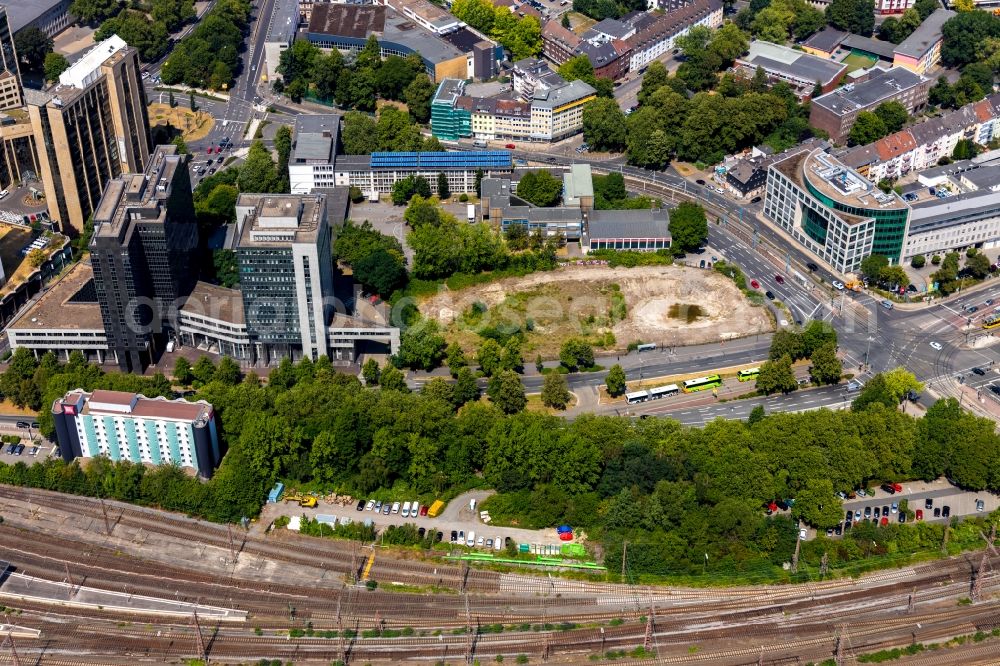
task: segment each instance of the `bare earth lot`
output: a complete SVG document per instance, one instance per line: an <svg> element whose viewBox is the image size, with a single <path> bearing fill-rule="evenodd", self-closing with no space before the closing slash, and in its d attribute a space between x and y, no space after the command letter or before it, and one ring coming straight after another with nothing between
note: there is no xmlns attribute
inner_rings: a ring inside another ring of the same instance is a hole
<svg viewBox="0 0 1000 666"><path fill-rule="evenodd" d="M612 268L605 266L574 266L471 287L455 292L443 291L419 303L420 312L444 325L449 341L456 341L472 353L483 339L478 333L485 328L525 332L524 357L531 359L537 352L548 358L556 357L563 341L570 336L583 336L606 349L624 350L630 342L652 342L662 345L688 345L748 336L772 330L765 308L752 306L729 279L713 271L677 266L651 266L632 268ZM615 338L611 344L608 337L609 331Z"/></svg>

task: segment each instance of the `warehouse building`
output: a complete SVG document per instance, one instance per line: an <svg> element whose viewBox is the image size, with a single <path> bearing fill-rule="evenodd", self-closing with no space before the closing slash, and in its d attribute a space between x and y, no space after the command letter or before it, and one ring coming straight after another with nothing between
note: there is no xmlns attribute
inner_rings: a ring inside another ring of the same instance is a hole
<svg viewBox="0 0 1000 666"><path fill-rule="evenodd" d="M212 405L205 401L191 402L182 399L148 398L140 394L103 390L88 392L77 389L56 400L52 408L60 454L66 462L79 458L105 457L115 461L123 460L154 465L175 465L192 470L204 478L210 478L221 459L215 414Z"/></svg>

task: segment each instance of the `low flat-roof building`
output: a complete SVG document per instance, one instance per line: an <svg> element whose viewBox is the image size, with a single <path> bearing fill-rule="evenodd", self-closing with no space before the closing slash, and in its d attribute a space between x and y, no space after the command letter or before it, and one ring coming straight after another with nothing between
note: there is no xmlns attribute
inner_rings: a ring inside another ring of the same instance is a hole
<svg viewBox="0 0 1000 666"><path fill-rule="evenodd" d="M496 74L496 62L499 58L497 46L470 31L463 26L443 33L433 32L411 18L383 5L331 4L315 4L306 32L306 39L322 48L337 49L346 54L356 54L363 48L369 35L375 35L379 43L382 56L416 54L420 56L430 77L436 82L448 77L463 79L472 78L490 78ZM485 40L492 48L480 47Z"/></svg>
<svg viewBox="0 0 1000 666"><path fill-rule="evenodd" d="M271 81L282 76L277 70L280 63L280 57L282 52L291 46L295 38L301 19L299 0L275 0L273 8L271 21L268 26L264 41L265 63L267 74Z"/></svg>
<svg viewBox="0 0 1000 666"><path fill-rule="evenodd" d="M853 53L870 57L883 61L887 64L891 63L894 57L895 45L891 42L875 39L851 33L849 33L844 39L841 44L843 48L848 49Z"/></svg>
<svg viewBox="0 0 1000 666"><path fill-rule="evenodd" d="M832 58L839 49L849 33L826 25L825 27L814 33L801 44L803 50L807 53L826 58Z"/></svg>
<svg viewBox="0 0 1000 666"><path fill-rule="evenodd" d="M421 176L425 178L433 191L437 192L437 177L439 173L444 173L448 181L450 191L454 193L475 192L476 173L480 171L488 178L513 173L513 162L509 151L489 151L449 152L378 152L371 155L356 155L339 156L335 162L334 175L337 185L343 187L358 187L368 195L390 193L395 183L410 176Z"/></svg>
<svg viewBox="0 0 1000 666"><path fill-rule="evenodd" d="M254 362L252 341L247 329L241 291L199 281L180 307L178 313L178 336L181 344L211 353L228 356L241 361L250 363Z"/></svg>
<svg viewBox="0 0 1000 666"><path fill-rule="evenodd" d="M139 394L105 390L85 391L77 388L53 402L52 411L60 454L67 463L75 458L105 457L115 461L123 460L153 465L171 464L190 469L203 478L210 478L222 458L213 406L205 401L189 402L183 399L149 398Z"/></svg>
<svg viewBox="0 0 1000 666"><path fill-rule="evenodd" d="M893 65L903 67L919 74L923 74L940 60L941 48L943 38L942 31L943 25L951 18L955 16L956 12L944 9L937 9L926 18L917 29L894 49Z"/></svg>
<svg viewBox="0 0 1000 666"><path fill-rule="evenodd" d="M913 204L910 219L910 227L904 250L904 257L941 253L949 251L964 250L970 247L985 249L1000 246L1000 193L994 188L1000 175L998 167L991 167L991 173L978 174L984 179L986 187L965 193L940 199L936 198Z"/></svg>
<svg viewBox="0 0 1000 666"><path fill-rule="evenodd" d="M339 132L341 116L334 114L296 115L293 134L293 144L288 164L290 191L294 194L306 194L317 188L335 187L333 168L338 148Z"/></svg>
<svg viewBox="0 0 1000 666"><path fill-rule="evenodd" d="M569 171L563 173L563 203L567 206L579 208L586 212L592 210L594 206L594 192L591 168L589 164L572 164Z"/></svg>
<svg viewBox="0 0 1000 666"><path fill-rule="evenodd" d="M801 99L810 97L818 83L824 93L834 89L842 76L847 71L847 65L801 51L765 41L755 40L750 44L748 54L737 58L736 65L748 78L752 77L757 67L762 68L771 81L783 81L789 84Z"/></svg>
<svg viewBox="0 0 1000 666"><path fill-rule="evenodd" d="M925 108L932 81L904 67L894 67L887 70L874 68L866 80L846 85L812 100L810 115L810 124L827 132L832 142L841 144L845 142L860 111L871 111L884 102L899 101L910 114Z"/></svg>
<svg viewBox="0 0 1000 666"><path fill-rule="evenodd" d="M54 283L31 304L20 312L7 326L6 333L12 349L25 348L30 349L36 358L50 350L65 362L73 351L80 351L86 360L103 363L107 356L108 342L93 280L93 269L88 261L78 263Z"/></svg>
<svg viewBox="0 0 1000 666"><path fill-rule="evenodd" d="M671 238L669 231L669 212L665 209L646 210L595 210L590 213L587 222L587 232L581 243L582 249L587 252L605 249L654 252L658 250L670 248Z"/></svg>

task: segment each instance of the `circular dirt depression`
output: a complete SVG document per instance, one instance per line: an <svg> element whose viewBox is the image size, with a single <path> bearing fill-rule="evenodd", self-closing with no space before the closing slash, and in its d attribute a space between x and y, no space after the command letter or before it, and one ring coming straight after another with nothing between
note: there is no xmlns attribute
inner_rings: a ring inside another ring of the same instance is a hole
<svg viewBox="0 0 1000 666"><path fill-rule="evenodd" d="M627 268L577 265L471 287L454 292L445 290L421 302L419 308L424 315L437 320L448 329L450 338L474 345L475 333L462 316L475 303L485 305L492 320L517 321L519 317L534 321L534 330L528 334L531 347L541 351L557 347L567 337L609 330L614 333L617 348L624 348L633 341L653 342L665 345L688 345L742 337L772 330L772 325L765 308L752 305L729 278L710 270L677 266L650 266ZM601 326L586 319L589 313L607 313L612 307L613 285L617 285L626 307L625 319Z"/></svg>

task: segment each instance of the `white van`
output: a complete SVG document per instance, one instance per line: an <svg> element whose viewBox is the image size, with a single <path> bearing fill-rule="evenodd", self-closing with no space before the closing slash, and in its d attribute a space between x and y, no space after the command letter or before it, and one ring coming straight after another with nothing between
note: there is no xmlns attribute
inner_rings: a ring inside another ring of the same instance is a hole
<svg viewBox="0 0 1000 666"><path fill-rule="evenodd" d="M393 503L391 511L392 514L399 514L400 504L398 501Z"/></svg>
<svg viewBox="0 0 1000 666"><path fill-rule="evenodd" d="M503 537L497 535L494 540L494 549L498 551L502 550L504 543Z"/></svg>
<svg viewBox="0 0 1000 666"><path fill-rule="evenodd" d="M411 506L411 517L418 517L419 515L420 505L418 501L414 501Z"/></svg>
<svg viewBox="0 0 1000 666"><path fill-rule="evenodd" d="M401 513L402 517L406 518L410 516L410 509L411 503L407 500L403 505Z"/></svg>
<svg viewBox="0 0 1000 666"><path fill-rule="evenodd" d="M467 538L466 545L470 547L475 546L476 540L475 531L470 531Z"/></svg>
<svg viewBox="0 0 1000 666"><path fill-rule="evenodd" d="M476 139L474 142L474 147L483 148L487 147L487 142L484 140L480 139Z"/></svg>

